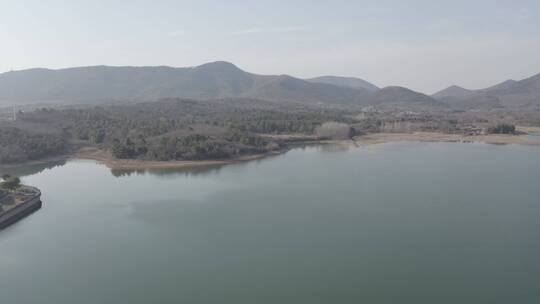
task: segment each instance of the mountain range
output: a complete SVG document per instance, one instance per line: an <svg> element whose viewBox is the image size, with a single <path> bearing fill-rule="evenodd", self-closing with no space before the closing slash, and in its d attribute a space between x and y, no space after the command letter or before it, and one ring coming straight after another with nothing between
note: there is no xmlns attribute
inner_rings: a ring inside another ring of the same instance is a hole
<svg viewBox="0 0 540 304"><path fill-rule="evenodd" d="M518 108L540 108L540 74L536 75L519 81L513 80L508 80L493 86L484 89L474 90L467 89L454 85L432 95L432 97L452 107L468 109Z"/></svg>
<svg viewBox="0 0 540 304"><path fill-rule="evenodd" d="M175 68L162 66L154 67L119 67L101 66L70 68L57 70L43 69L31 69L0 74L0 104L20 104L42 102L85 103L112 100L139 100L144 101L172 97L200 99L210 99L232 97L246 97L264 99L272 101L292 101L308 103L326 103L355 102L368 98L370 91L360 87L339 86L317 81L308 81L285 75L258 75L246 72L227 62L214 62L191 68Z"/></svg>
<svg viewBox="0 0 540 304"><path fill-rule="evenodd" d="M531 104L540 104L540 74L521 81L508 81L484 90L468 90L455 85L430 96L401 87L387 87L382 89L362 79L349 77L325 76L308 79L301 79L286 75L260 75L247 72L228 62L218 61L194 67L178 68L164 66L146 67L121 67L103 66L81 67L53 70L41 68L7 72L0 74L0 106L45 103L90 104L107 101L150 101L172 97L199 99L213 99L234 97L253 98L279 102L293 102L315 104L334 104L338 103L361 104L411 104L427 106L433 105L463 108L490 108L520 106L527 106Z"/></svg>

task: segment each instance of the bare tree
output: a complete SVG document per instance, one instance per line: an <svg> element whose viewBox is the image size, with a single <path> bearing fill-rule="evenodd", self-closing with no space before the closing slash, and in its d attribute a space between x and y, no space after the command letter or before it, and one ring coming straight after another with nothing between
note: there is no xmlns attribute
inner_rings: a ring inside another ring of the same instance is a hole
<svg viewBox="0 0 540 304"><path fill-rule="evenodd" d="M332 139L351 139L354 134L354 129L348 125L343 123L333 122L326 122L319 126L316 130L316 135L321 138Z"/></svg>

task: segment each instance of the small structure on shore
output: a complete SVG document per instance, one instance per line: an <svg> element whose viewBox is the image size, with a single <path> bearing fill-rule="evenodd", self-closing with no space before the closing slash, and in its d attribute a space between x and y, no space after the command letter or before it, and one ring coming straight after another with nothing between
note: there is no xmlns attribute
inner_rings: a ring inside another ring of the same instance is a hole
<svg viewBox="0 0 540 304"><path fill-rule="evenodd" d="M34 187L23 185L21 185L19 178L8 175L5 175L1 177L3 180L0 184L0 230L9 226L22 219L32 213L41 208L42 204L41 199L41 194L40 190Z"/></svg>

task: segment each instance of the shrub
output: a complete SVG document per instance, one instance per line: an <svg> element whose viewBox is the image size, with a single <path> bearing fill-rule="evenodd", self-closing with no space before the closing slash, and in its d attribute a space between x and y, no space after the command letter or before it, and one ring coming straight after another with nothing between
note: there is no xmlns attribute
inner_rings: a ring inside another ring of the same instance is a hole
<svg viewBox="0 0 540 304"><path fill-rule="evenodd" d="M499 124L493 127L488 128L488 133L495 134L514 134L516 129L515 126L510 124L506 124L502 123L504 124Z"/></svg>
<svg viewBox="0 0 540 304"><path fill-rule="evenodd" d="M344 123L332 122L326 122L319 126L316 130L316 135L321 138L332 139L351 139L354 135L354 129L348 125Z"/></svg>

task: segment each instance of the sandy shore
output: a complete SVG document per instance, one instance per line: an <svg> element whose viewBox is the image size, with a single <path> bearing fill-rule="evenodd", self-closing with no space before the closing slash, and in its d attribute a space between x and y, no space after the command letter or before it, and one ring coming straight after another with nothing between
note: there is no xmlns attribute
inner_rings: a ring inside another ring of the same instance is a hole
<svg viewBox="0 0 540 304"><path fill-rule="evenodd" d="M531 127L523 126L519 126L515 128L517 129L517 130L522 132L529 133L540 134L540 127Z"/></svg>
<svg viewBox="0 0 540 304"><path fill-rule="evenodd" d="M413 133L379 133L362 136L355 138L356 143L361 144L373 144L386 143L400 141L411 141L434 142L478 142L490 144L517 144L540 145L540 140L531 139L529 135L506 135L500 134L478 135L469 136L460 134L449 134L426 132L415 132Z"/></svg>
<svg viewBox="0 0 540 304"><path fill-rule="evenodd" d="M275 137L284 140L290 140L289 149L300 146L328 144L336 145L351 146L368 145L403 141L436 142L478 142L490 144L515 144L540 145L540 138L533 137L526 134L522 135L501 135L497 134L469 136L460 134L448 134L432 132L415 132L413 133L378 133L355 137L354 140L317 140L314 136L296 135L286 135L266 136L269 137ZM69 155L64 155L28 162L23 164L7 165L0 166L0 169L32 164L40 164L71 159L93 160L102 163L111 169L124 170L143 170L200 167L205 166L224 165L260 159L264 158L268 156L280 154L286 152L288 149L261 154L251 155L230 159L215 160L175 161L133 160L118 159L114 158L110 152L92 147L86 147L79 149L76 153ZM518 130L522 132L540 134L540 127L518 127Z"/></svg>
<svg viewBox="0 0 540 304"><path fill-rule="evenodd" d="M120 170L141 170L158 169L181 168L187 168L205 166L224 165L259 159L272 155L280 154L278 153L280 152L251 155L236 158L232 159L218 160L174 161L135 160L129 159L120 159L114 158L110 152L95 148L87 147L79 150L72 158L73 159L93 160L102 163L111 169Z"/></svg>
<svg viewBox="0 0 540 304"><path fill-rule="evenodd" d="M491 144L523 144L540 145L540 140L533 140L527 135L495 135L497 134L469 136L457 134L449 134L426 132L415 132L413 133L380 133L361 136L357 137L353 140L342 140L308 141L292 145L291 148L303 144L307 145L312 144L335 144L352 146L378 144L385 143L403 141L440 142L479 142ZM284 151L275 152L263 154L252 155L226 160L208 160L186 161L164 161L142 160L131 160L117 159L112 156L110 152L88 147L79 150L72 158L79 159L94 160L104 164L111 169L130 170L164 169L175 168L185 168L218 165L223 165L253 160L260 159L272 155L283 153Z"/></svg>
<svg viewBox="0 0 540 304"><path fill-rule="evenodd" d="M540 145L540 139L536 140L526 134L522 135L502 135L498 134L480 135L469 136L460 134L449 134L430 132L416 132L412 133L379 133L361 136L354 138L354 140L330 140L318 141L313 137L285 135L287 139L291 139L291 149L295 146L314 144L334 144L350 146L366 145L404 141L439 142L478 142L490 144L519 144ZM110 152L88 147L79 150L72 158L79 159L95 160L104 164L111 169L132 170L164 169L173 168L185 168L218 165L223 165L253 160L260 159L272 155L283 153L285 150L263 154L251 155L232 159L220 160L178 161L125 160L114 158ZM518 130L523 132L540 133L540 128L522 128L521 126ZM294 142L295 138L301 142Z"/></svg>

